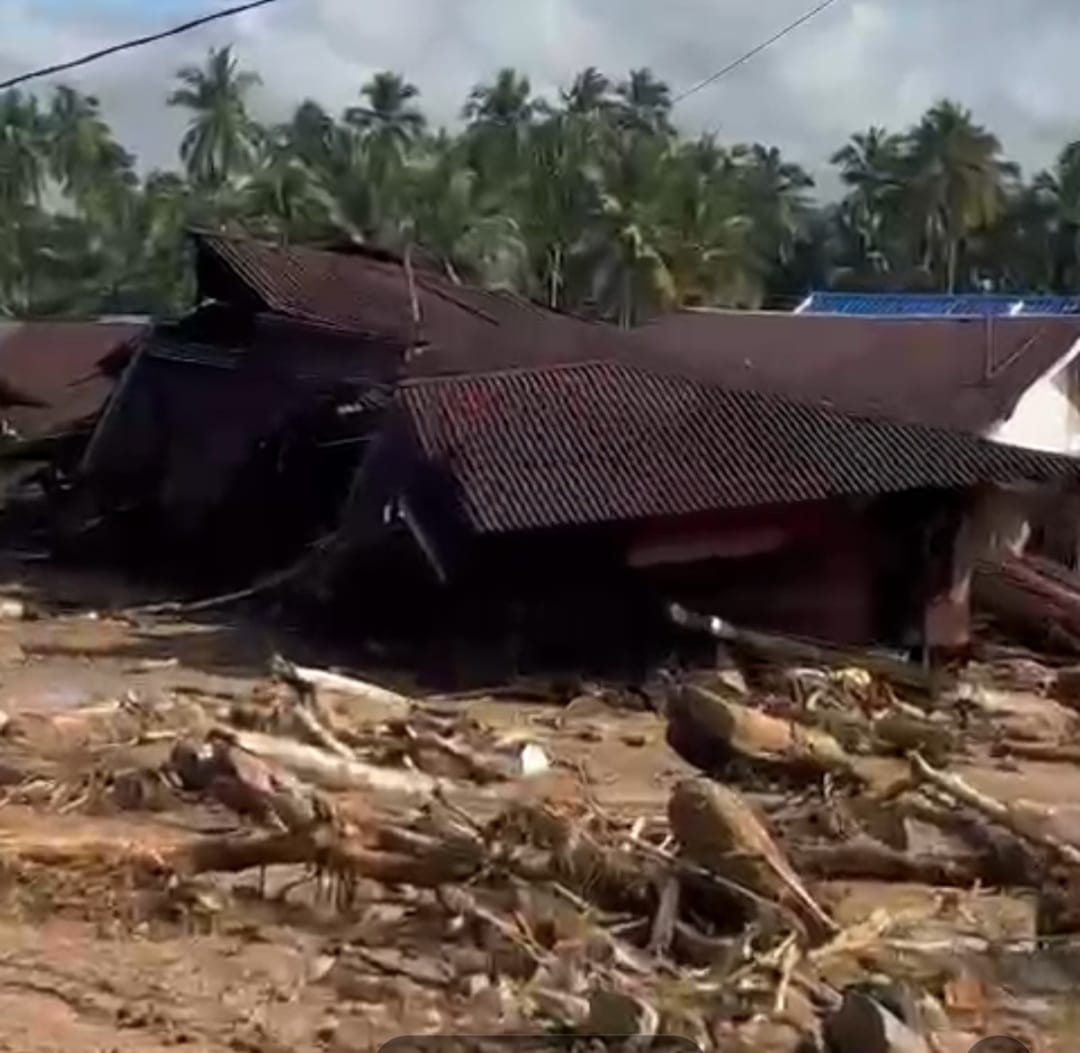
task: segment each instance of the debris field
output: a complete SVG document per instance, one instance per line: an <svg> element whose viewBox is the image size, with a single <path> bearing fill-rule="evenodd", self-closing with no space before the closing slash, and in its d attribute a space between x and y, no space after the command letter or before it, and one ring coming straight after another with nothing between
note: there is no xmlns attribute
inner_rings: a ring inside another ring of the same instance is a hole
<svg viewBox="0 0 1080 1053"><path fill-rule="evenodd" d="M1011 646L991 645L957 677L927 686L868 654L867 665L805 664L757 637L754 655L736 638L713 669L660 671L647 685L509 683L483 694L430 696L403 679L292 662L290 640L224 611L198 623L110 608L89 592L57 598L54 582L6 588L1 636L0 841L0 1048L27 1050L371 1050L400 1034L680 1036L707 1050L965 1053L983 1035L1012 1035L1034 1052L1070 1048L1079 953L1069 934L1080 927L1080 674L1072 666Z"/></svg>

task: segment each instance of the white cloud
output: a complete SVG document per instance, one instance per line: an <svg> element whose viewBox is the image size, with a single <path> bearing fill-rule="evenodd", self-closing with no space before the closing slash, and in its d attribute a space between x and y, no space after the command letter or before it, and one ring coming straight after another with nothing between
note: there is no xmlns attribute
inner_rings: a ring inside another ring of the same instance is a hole
<svg viewBox="0 0 1080 1053"><path fill-rule="evenodd" d="M395 0L387 5L345 0L283 0L279 3L191 35L103 61L69 79L100 96L120 137L149 164L171 163L182 117L162 104L176 67L202 58L210 44L233 42L244 64L258 69L265 80L255 105L261 117L279 117L304 96L315 97L335 110L351 101L362 82L379 68L399 69L422 88L427 109L436 121L453 122L469 88L506 64L529 74L536 89L550 94L590 63L618 76L633 66L648 65L680 90L700 80L802 13L810 0L525 0ZM1080 135L1069 73L1080 13L1073 0L1041 0L1037 5L1005 0L841 0L812 23L680 107L679 119L688 130L714 129L724 138L775 142L816 171L849 133L872 123L898 127L912 120L935 99L948 94L965 103L1004 140L1007 150L1029 168L1047 163L1066 140ZM1 0L0 76L78 54L170 17L139 4L139 13L126 13L118 0L96 9L90 0L43 9L31 0ZM211 0L203 8L223 7L227 0Z"/></svg>

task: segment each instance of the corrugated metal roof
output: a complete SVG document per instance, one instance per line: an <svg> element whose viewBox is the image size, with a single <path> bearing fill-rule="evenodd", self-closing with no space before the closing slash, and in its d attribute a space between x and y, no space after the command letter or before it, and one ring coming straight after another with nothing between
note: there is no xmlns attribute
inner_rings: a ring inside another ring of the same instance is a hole
<svg viewBox="0 0 1080 1053"><path fill-rule="evenodd" d="M479 532L491 533L683 515L714 510L818 500L840 495L866 495L930 487L957 487L992 481L1080 479L1080 462L999 445L959 433L850 416L749 391L727 390L692 380L602 361L558 368L516 370L477 376L409 382L397 396L423 456L451 474L467 521Z"/></svg>
<svg viewBox="0 0 1080 1053"><path fill-rule="evenodd" d="M997 316L1080 314L1080 299L1075 297L1017 293L997 294L858 293L819 291L811 294L799 309L799 313L855 315L862 316L983 317Z"/></svg>
<svg viewBox="0 0 1080 1053"><path fill-rule="evenodd" d="M195 240L201 252L214 266L201 265L201 293L225 299L236 292L228 283L235 282L262 308L278 316L337 329L410 349L420 339L422 350L409 361L408 370L412 376L440 375L521 365L552 364L588 360L616 352L619 332L612 327L549 311L511 295L459 285L425 268L415 267L413 277L420 317L419 327L414 323L408 276L400 261L366 253L324 251L295 245L276 245L251 239L198 233Z"/></svg>
<svg viewBox="0 0 1080 1053"><path fill-rule="evenodd" d="M1080 315L1080 298L1059 296L1025 296L1021 300L1020 315Z"/></svg>
<svg viewBox="0 0 1080 1053"><path fill-rule="evenodd" d="M4 416L24 438L39 438L65 431L99 411L112 387L112 381L99 366L112 354L143 332L143 327L135 324L87 322L34 322L18 323L0 333L0 383L32 401L33 405L14 405L4 410Z"/></svg>
<svg viewBox="0 0 1080 1053"><path fill-rule="evenodd" d="M632 334L660 361L726 387L753 389L807 401L820 401L849 412L880 415L916 423L983 433L1010 415L1022 393L1067 356L1080 337L1080 318L989 317L977 318L850 317L812 314L684 311L660 317Z"/></svg>

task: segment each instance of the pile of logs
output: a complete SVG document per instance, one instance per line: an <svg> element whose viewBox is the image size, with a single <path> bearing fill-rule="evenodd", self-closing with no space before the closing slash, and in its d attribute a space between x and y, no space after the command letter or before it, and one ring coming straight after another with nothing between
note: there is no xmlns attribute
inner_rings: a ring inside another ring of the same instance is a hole
<svg viewBox="0 0 1080 1053"><path fill-rule="evenodd" d="M670 746L699 772L676 780L662 815L618 816L604 811L581 782L569 793L536 789L519 740L507 741L458 712L447 712L357 681L275 661L273 688L247 706L206 713L197 728L181 728L161 774L188 801L227 811L243 822L238 833L173 838L168 844L56 838L32 829L0 840L0 865L79 868L116 865L146 883L191 883L202 875L290 866L331 887L340 908L353 908L375 882L386 892L443 917L453 942L433 957L426 983L458 984L462 976L440 978L460 951L461 970L513 985L533 1019L556 1017L586 1033L655 1034L684 1022L687 1002L725 1017L700 1043L717 1049L764 1048L767 1027L787 1034L786 1051L827 1040L832 1053L920 1049L913 1023L876 996L838 983L826 967L845 954L883 968L890 949L912 956L940 953L909 938L907 918L883 912L845 929L821 881L861 879L923 884L957 891L987 884L1038 890L1042 924L1061 927L1075 920L1080 899L1080 849L1060 834L1048 814L1023 802L995 800L947 767L964 750L1008 746L990 709L980 724L978 698L967 699L961 737L957 713L922 696L914 670L878 655L876 676L843 666L844 656L827 655L827 668L785 667L790 698L756 691L721 675L667 675L654 699ZM382 718L362 727L341 721L324 697L334 691L382 710ZM776 648L775 640L709 622L706 631L756 652ZM388 970L387 946L350 945L336 955L378 961ZM899 698L881 677L893 672L921 704ZM867 1043L866 1026L903 1039L889 1046ZM722 1029L757 1028L741 1047ZM391 966L415 974L422 966L412 961ZM874 775L890 757L888 784ZM1053 760L1064 761L1067 743L1057 742Z"/></svg>
<svg viewBox="0 0 1080 1053"><path fill-rule="evenodd" d="M977 612L988 614L1005 630L1030 646L1047 649L1057 653L1080 654L1080 578L1058 564L1032 556L1018 556L1007 553L990 561L982 561L977 565L973 580L973 601Z"/></svg>

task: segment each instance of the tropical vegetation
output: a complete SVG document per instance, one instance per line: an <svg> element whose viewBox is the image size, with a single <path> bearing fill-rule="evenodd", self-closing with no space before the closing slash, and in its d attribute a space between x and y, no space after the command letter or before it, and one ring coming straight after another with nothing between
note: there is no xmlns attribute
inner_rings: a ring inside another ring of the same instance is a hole
<svg viewBox="0 0 1080 1053"><path fill-rule="evenodd" d="M0 96L0 313L23 316L178 312L190 299L185 232L192 227L241 232L292 242L332 244L347 240L424 253L454 279L508 288L557 308L588 313L629 325L670 306L789 306L810 288L1077 291L1080 286L1080 142L1065 145L1053 169L1027 177L1004 157L1000 141L957 102L941 100L911 128L860 130L830 158L844 190L837 200L821 200L807 171L767 143L723 143L713 136L689 137L677 130L671 88L644 68L614 80L595 68L584 69L554 100L538 97L523 74L507 68L469 92L456 130L436 129L425 116L417 86L387 70L358 85L354 103L338 114L307 98L279 125L256 122L249 106L260 79L224 47L179 72L166 102L187 117L175 170L145 171L116 139L97 99L61 85L39 95L12 89Z"/></svg>

